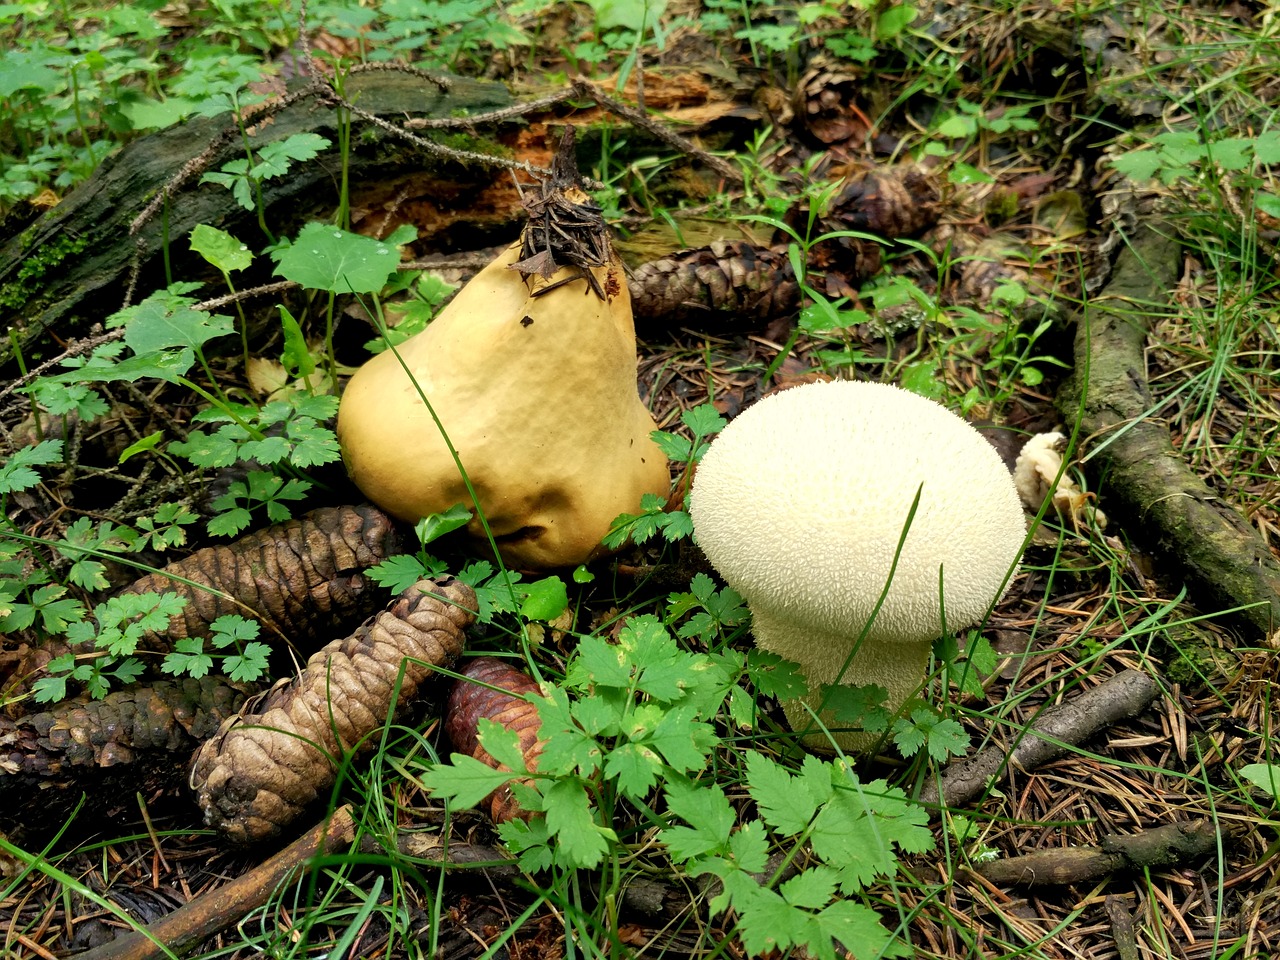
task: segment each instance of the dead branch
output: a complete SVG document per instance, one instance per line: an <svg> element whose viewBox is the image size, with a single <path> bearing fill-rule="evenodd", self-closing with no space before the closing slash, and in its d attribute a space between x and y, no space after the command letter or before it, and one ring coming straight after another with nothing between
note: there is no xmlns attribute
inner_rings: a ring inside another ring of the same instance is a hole
<svg viewBox="0 0 1280 960"><path fill-rule="evenodd" d="M233 926L254 910L263 905L290 876L304 869L312 858L341 851L353 841L355 829L347 807L341 807L326 819L261 865L210 892L197 897L165 917L143 929L125 933L108 943L76 955L74 960L157 960L168 955L165 949L181 957L209 938Z"/></svg>
<svg viewBox="0 0 1280 960"><path fill-rule="evenodd" d="M1020 856L979 864L970 869L992 883L1036 887L1091 882L1118 872L1165 868L1195 861L1213 852L1219 841L1219 832L1211 820L1205 819L1171 824L1131 834L1104 837L1099 845L1047 849Z"/></svg>
<svg viewBox="0 0 1280 960"><path fill-rule="evenodd" d="M649 116L644 110L628 105L606 95L601 88L584 77L578 76L572 80L574 91L583 97L592 99L610 113L630 122L683 153L696 158L729 182L735 184L742 184L743 174L726 161L707 152L684 137L676 133L666 125Z"/></svg>
<svg viewBox="0 0 1280 960"><path fill-rule="evenodd" d="M1107 727L1142 712L1157 695L1157 684L1141 671L1128 669L1073 699L1044 709L1029 727L1019 732L1019 738L1010 752L1005 745L994 744L974 756L950 765L921 791L921 802L951 807L968 802L1009 765L1025 770L1032 770L1065 754L1070 747L1079 745Z"/></svg>
<svg viewBox="0 0 1280 960"><path fill-rule="evenodd" d="M216 735L200 747L192 760L190 782L208 823L233 842L248 843L272 838L333 786L339 766L348 755L373 747L369 735L401 713L436 667L450 665L462 652L465 628L474 620L475 594L458 580L420 581L348 637L332 642L313 655L297 679L281 682L258 701L224 723Z"/></svg>
<svg viewBox="0 0 1280 960"><path fill-rule="evenodd" d="M1198 477L1172 445L1167 428L1151 415L1156 406L1149 390L1144 353L1151 314L1165 308L1175 282L1178 246L1168 222L1140 222L1120 254L1104 292L1087 303L1077 318L1074 373L1060 389L1055 402L1065 419L1080 418L1081 435L1091 438L1096 452L1089 458L1097 473L1106 476L1105 500L1118 505L1112 516L1127 513L1133 535L1149 542L1205 601L1228 608L1246 607L1238 614L1264 642L1280 636L1280 564L1253 528Z"/></svg>

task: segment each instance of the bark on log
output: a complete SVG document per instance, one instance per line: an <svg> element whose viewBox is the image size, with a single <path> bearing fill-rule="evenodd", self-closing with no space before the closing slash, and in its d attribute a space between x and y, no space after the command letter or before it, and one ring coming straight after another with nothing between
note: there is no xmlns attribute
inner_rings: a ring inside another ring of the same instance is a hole
<svg viewBox="0 0 1280 960"><path fill-rule="evenodd" d="M965 803L982 790L991 779L1011 764L1025 770L1032 770L1065 754L1069 745L1078 745L1114 723L1140 713L1152 702L1158 691L1155 682L1144 673L1130 669L1122 672L1097 687L1061 704L1045 709L1034 721L1011 751L1002 745L994 745L973 756L949 765L937 780L927 783L921 793L921 802L930 805L940 803L949 807Z"/></svg>
<svg viewBox="0 0 1280 960"><path fill-rule="evenodd" d="M1092 882L1120 871L1155 869L1187 863L1208 855L1218 846L1219 832L1211 820L1197 820L1172 824L1131 834L1104 837L1098 845L1049 849L977 865L972 871L993 883L1034 887Z"/></svg>
<svg viewBox="0 0 1280 960"><path fill-rule="evenodd" d="M1106 480L1104 496L1112 516L1128 515L1130 533L1152 545L1172 569L1179 572L1205 608L1247 607L1237 615L1255 635L1250 640L1280 640L1280 564L1254 530L1196 476L1172 445L1166 426L1147 414L1156 406L1148 388L1144 352L1148 331L1147 318L1168 303L1168 292L1175 284L1178 246L1169 227L1158 222L1140 224L1118 258L1106 289L1084 307L1077 319L1074 373L1058 392L1058 411L1068 420L1080 419L1080 432L1096 447L1106 444L1091 461Z"/></svg>
<svg viewBox="0 0 1280 960"><path fill-rule="evenodd" d="M131 237L129 225L169 180L226 129L232 118L226 114L211 118L196 118L134 141L104 163L94 176L41 218L0 247L0 329L14 329L28 360L40 360L47 331L66 339L84 334L90 325L122 307L136 244L143 262L139 290L148 291L164 285L162 251L167 235L174 277L187 279L208 274L207 264L190 254L186 238L193 226L203 223L246 236L258 230L256 214L240 207L225 187L192 179L171 204L167 217L157 216ZM282 233L321 208L327 212L337 205L338 156L337 111L311 97L292 104L251 130L250 142L255 148L301 132L322 134L334 144L312 161L295 165L288 175L262 184L269 219ZM426 79L402 73L376 71L350 75L345 95L365 111L397 121L410 117L438 117L497 109L512 103L508 89L497 83L454 77L448 92ZM438 164L423 149L368 124L352 137L350 175L353 182L370 181L389 174ZM207 169L216 170L229 160L245 156L239 136L229 139L210 160ZM0 344L0 365L11 359L11 346Z"/></svg>

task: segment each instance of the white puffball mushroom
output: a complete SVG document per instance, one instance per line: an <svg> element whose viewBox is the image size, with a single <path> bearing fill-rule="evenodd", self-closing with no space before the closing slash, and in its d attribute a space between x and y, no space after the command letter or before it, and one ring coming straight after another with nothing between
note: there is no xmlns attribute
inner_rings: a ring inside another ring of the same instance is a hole
<svg viewBox="0 0 1280 960"><path fill-rule="evenodd" d="M1031 511L1038 512L1046 498L1051 498L1052 505L1059 516L1070 521L1077 533L1088 526L1086 506L1092 499L1092 495L1081 490L1072 477L1062 469L1062 454L1067 445L1066 437L1057 431L1033 435L1024 445L1018 455L1013 475L1016 487L1023 501ZM1107 516L1095 507L1092 512L1099 531L1106 528Z"/></svg>
<svg viewBox="0 0 1280 960"><path fill-rule="evenodd" d="M1018 562L1025 533L1024 514L1009 471L991 444L967 422L931 400L885 383L839 381L807 384L767 396L741 413L716 437L698 467L689 499L695 539L714 567L751 607L757 645L800 664L810 684L809 706L819 707L823 683L877 684L889 690L888 709L897 710L924 682L932 643L945 627L956 630L979 622L1001 595L1007 576ZM865 751L879 736L846 731L833 736L844 751ZM793 729L812 729L811 717L799 701L783 704ZM845 672L840 674L888 582L883 605ZM805 739L810 747L831 749L820 732ZM890 571L905 528L907 534L890 584ZM907 530L907 519L919 489L919 504Z"/></svg>

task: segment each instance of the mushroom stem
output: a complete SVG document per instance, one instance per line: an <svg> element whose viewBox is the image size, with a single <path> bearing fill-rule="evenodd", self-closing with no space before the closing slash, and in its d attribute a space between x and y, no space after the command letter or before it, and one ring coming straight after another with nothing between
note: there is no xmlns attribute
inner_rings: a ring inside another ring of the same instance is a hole
<svg viewBox="0 0 1280 960"><path fill-rule="evenodd" d="M830 735L817 729L808 709L818 712L823 700L823 685L837 683L853 686L876 684L888 690L887 709L893 714L920 688L925 678L933 641L887 640L877 635L874 625L850 659L848 667L841 672L849 655L849 633L826 631L779 616L752 605L754 635L758 646L799 663L810 688L808 696L781 704L791 726L796 732L808 731L803 740L808 749L832 752L832 741L847 753L861 753L873 747L882 735L841 729L829 709L820 713L821 719L832 731Z"/></svg>

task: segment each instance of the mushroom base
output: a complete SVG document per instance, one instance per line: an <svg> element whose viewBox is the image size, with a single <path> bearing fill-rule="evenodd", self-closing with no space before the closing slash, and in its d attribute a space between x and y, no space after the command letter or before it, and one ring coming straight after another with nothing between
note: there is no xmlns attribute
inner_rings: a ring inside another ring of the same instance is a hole
<svg viewBox="0 0 1280 960"><path fill-rule="evenodd" d="M847 753L863 753L873 748L885 735L838 728L830 710L819 713L829 732L819 729L810 711L818 712L823 699L822 685L837 683L856 686L875 684L888 690L887 709L894 712L920 688L925 678L933 641L906 641L877 637L873 628L853 655L847 668L842 671L850 649L850 637L798 624L753 607L753 631L758 647L799 663L812 691L805 698L784 702L782 706L792 729L803 734L804 746L816 752L833 753L837 746Z"/></svg>

